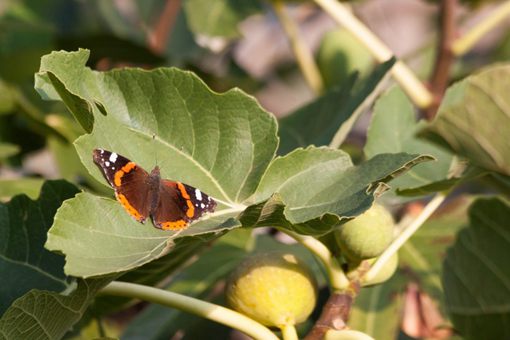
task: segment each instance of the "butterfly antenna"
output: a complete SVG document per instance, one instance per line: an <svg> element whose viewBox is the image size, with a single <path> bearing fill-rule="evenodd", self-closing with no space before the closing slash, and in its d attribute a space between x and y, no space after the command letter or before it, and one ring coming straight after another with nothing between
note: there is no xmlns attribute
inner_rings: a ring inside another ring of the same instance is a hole
<svg viewBox="0 0 510 340"><path fill-rule="evenodd" d="M156 136L154 133L152 136L153 142L153 146L155 150L155 165L158 166L158 159L157 148L155 142L156 144L155 140Z"/></svg>

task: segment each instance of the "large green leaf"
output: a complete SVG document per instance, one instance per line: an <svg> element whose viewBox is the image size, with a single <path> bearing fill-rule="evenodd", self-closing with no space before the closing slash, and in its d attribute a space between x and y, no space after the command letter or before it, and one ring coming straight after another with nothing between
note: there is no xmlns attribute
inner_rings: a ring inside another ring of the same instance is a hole
<svg viewBox="0 0 510 340"><path fill-rule="evenodd" d="M43 248L46 238L46 234L53 221L54 214L63 201L72 197L79 191L76 187L64 181L48 181L43 186L39 197L35 202L24 195L15 196L8 204L0 204L0 276L2 280L0 287L0 314L2 314L13 301L32 289L41 289L59 292L67 289L70 283L64 274L62 269L64 262L63 257L52 253Z"/></svg>
<svg viewBox="0 0 510 340"><path fill-rule="evenodd" d="M416 132L424 126L424 121L417 122L415 110L409 99L399 87L394 87L380 97L375 105L371 123L367 135L367 141L364 149L365 155L369 158L381 153L388 153L405 152L431 155L436 158L436 162L428 162L415 167L392 183L394 188L412 188L426 186L446 179L452 159L452 155L429 142L416 138ZM416 190L417 194L429 193L434 187L429 190ZM451 186L454 182L445 183Z"/></svg>
<svg viewBox="0 0 510 340"><path fill-rule="evenodd" d="M240 223L231 218L234 214L209 215L182 232L166 232L152 227L150 222L146 225L142 225L131 218L116 201L106 198L98 197L88 193L81 193L73 199L64 203L55 217L55 223L49 232L46 248L64 253L66 257L65 274L81 277L87 277L128 271L167 254L181 242L186 242L188 236L201 236L197 239L206 241L215 237L221 232L236 227Z"/></svg>
<svg viewBox="0 0 510 340"><path fill-rule="evenodd" d="M448 148L460 155L465 157L475 164L487 169L495 171L510 176L510 137L510 98L507 91L510 86L510 63L490 67L482 72L468 77L449 88L439 109L438 114L433 122L422 132L423 136Z"/></svg>
<svg viewBox="0 0 510 340"><path fill-rule="evenodd" d="M372 205L375 196L380 194L388 188L384 183L403 173L415 165L431 158L427 156L411 155L406 153L394 154L381 154L358 166L353 166L347 154L342 151L326 148L310 147L306 149L298 149L282 157L275 158L262 178L258 188L249 201L257 204L249 207L242 215L241 220L244 225L263 226L278 226L295 230L304 234L320 235L330 232L340 221L350 219L362 213Z"/></svg>
<svg viewBox="0 0 510 340"><path fill-rule="evenodd" d="M305 147L312 144L317 146L330 144L334 138L337 145L341 144L357 119L371 102L378 86L392 67L396 60L392 59L375 68L371 75L362 82L358 82L356 74L352 76L341 86L335 87L322 96L280 120L280 133L281 141L278 154L285 154L298 147Z"/></svg>
<svg viewBox="0 0 510 340"><path fill-rule="evenodd" d="M469 209L469 216L470 222L468 227L460 231L453 247L448 250L443 267L442 281L444 288L446 304L456 329L467 339L506 339L510 337L510 270L508 262L510 255L510 205L497 198L483 198L474 202Z"/></svg>
<svg viewBox="0 0 510 340"><path fill-rule="evenodd" d="M93 132L78 139L75 144L84 164L92 175L101 182L107 183L92 159L91 153L94 148L100 147L114 151L126 156L149 170L157 163L161 168L163 177L179 180L199 188L222 203L217 210L182 233L165 232L148 226L144 227L128 217L117 202L87 194L80 195L63 206L50 233L47 248L68 254L66 272L78 276L91 276L132 269L167 253L172 248L174 239L197 235L214 234L241 225L233 219L243 208L239 203L253 193L260 177L273 156L277 145L276 123L273 117L263 110L254 100L237 89L222 95L214 94L193 74L175 69L159 69L149 72L137 69L112 71L105 73L94 72L84 66L89 52L82 50L74 53L57 52L43 58L42 70L38 77L38 90L48 98L61 98L82 122L94 122ZM111 243L124 245L121 247L111 247ZM91 261L91 254L98 257Z"/></svg>
<svg viewBox="0 0 510 340"><path fill-rule="evenodd" d="M80 319L93 298L98 291L111 281L111 278L103 278L99 279L85 280L78 279L77 284L72 291L62 294L39 290L32 290L15 301L12 305L4 314L0 320L0 339L4 340L33 339L50 340L61 339Z"/></svg>
<svg viewBox="0 0 510 340"><path fill-rule="evenodd" d="M217 0L213 1L203 0L187 0L183 3L188 22L192 31L196 34L200 34L212 37L215 36L221 36L227 38L233 38L239 36L238 24L247 17L262 10L262 3L257 0Z"/></svg>

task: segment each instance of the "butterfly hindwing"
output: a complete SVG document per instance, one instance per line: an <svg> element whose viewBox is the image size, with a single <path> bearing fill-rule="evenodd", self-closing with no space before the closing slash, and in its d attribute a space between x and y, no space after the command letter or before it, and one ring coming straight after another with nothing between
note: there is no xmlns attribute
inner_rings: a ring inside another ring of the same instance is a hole
<svg viewBox="0 0 510 340"><path fill-rule="evenodd" d="M157 207L152 213L152 217L154 222L157 227L166 230L178 230L186 228L194 216L190 213L188 200L183 196L181 190L178 188L183 185L179 182L167 180L161 180L159 188L159 199Z"/></svg>
<svg viewBox="0 0 510 340"><path fill-rule="evenodd" d="M128 213L139 222L144 222L149 215L150 211L151 200L152 200L149 183L149 174L143 169L125 157L109 151L100 149L95 149L93 155L94 162L99 165L103 173L110 184L115 190L115 194L117 199Z"/></svg>

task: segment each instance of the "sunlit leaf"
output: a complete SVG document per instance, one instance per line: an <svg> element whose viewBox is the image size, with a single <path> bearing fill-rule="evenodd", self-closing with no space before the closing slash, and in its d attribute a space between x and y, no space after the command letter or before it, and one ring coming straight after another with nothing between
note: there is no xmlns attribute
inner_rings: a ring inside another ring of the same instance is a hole
<svg viewBox="0 0 510 340"><path fill-rule="evenodd" d="M428 139L448 148L454 152L468 159L478 166L510 176L510 137L510 98L507 94L510 86L510 64L503 64L487 68L478 74L473 75L455 84L449 88L439 109L438 114L432 123L422 131L422 135Z"/></svg>
<svg viewBox="0 0 510 340"><path fill-rule="evenodd" d="M304 234L321 235L328 232L341 221L345 221L362 213L372 205L375 197L385 191L387 187L384 183L401 174L421 162L431 160L426 156L412 155L404 153L396 154L381 154L357 166L353 166L347 154L340 150L310 147L306 149L298 149L282 157L275 158L262 178L256 192L250 200L255 202L264 201L254 206L250 206L242 215L241 220L245 225L266 226L277 226L295 230Z"/></svg>

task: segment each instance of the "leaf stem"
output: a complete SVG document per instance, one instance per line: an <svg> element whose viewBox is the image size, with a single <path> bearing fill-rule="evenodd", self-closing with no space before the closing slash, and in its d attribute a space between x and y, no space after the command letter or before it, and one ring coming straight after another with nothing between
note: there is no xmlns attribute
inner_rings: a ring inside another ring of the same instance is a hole
<svg viewBox="0 0 510 340"><path fill-rule="evenodd" d="M280 327L282 334L283 340L299 340L295 326L293 324L289 324L281 327Z"/></svg>
<svg viewBox="0 0 510 340"><path fill-rule="evenodd" d="M393 56L393 52L369 29L359 20L342 4L336 0L314 0L318 5L332 17L335 21L353 34L372 54L380 63L388 60ZM408 67L399 59L393 67L391 71L392 75L415 104L421 108L425 108L432 104L433 98L432 94Z"/></svg>
<svg viewBox="0 0 510 340"><path fill-rule="evenodd" d="M164 305L172 308L176 308L225 325L239 330L255 339L268 340L276 340L279 338L267 328L261 324L239 313L227 308L204 301L179 294L156 288L128 282L113 281L99 292L103 294L128 297L140 299Z"/></svg>
<svg viewBox="0 0 510 340"><path fill-rule="evenodd" d="M287 13L285 7L283 0L276 0L272 2L274 10L286 34L298 64L310 88L317 94L322 93L324 87L321 75L310 50L300 37L297 25Z"/></svg>
<svg viewBox="0 0 510 340"><path fill-rule="evenodd" d="M445 199L448 193L437 193L434 197L424 208L412 223L399 234L385 251L381 255L363 277L363 281L371 281L379 272L386 263L404 244L423 224L434 212L442 203Z"/></svg>
<svg viewBox="0 0 510 340"><path fill-rule="evenodd" d="M451 49L454 55L460 56L466 53L487 33L493 29L505 20L510 14L510 1L506 1L493 10L491 14L475 26L467 33L453 42Z"/></svg>
<svg viewBox="0 0 510 340"><path fill-rule="evenodd" d="M286 229L279 228L277 229L288 235L308 249L318 257L326 268L329 278L331 286L334 291L342 292L349 288L349 281L336 258L332 254L324 244L312 236L302 235Z"/></svg>

